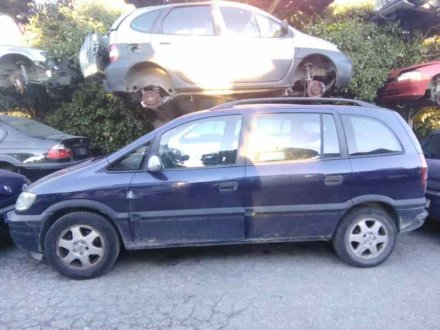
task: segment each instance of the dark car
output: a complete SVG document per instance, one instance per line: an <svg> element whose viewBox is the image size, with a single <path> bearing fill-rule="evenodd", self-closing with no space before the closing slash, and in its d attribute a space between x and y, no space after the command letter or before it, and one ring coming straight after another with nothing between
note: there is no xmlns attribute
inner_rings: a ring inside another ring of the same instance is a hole
<svg viewBox="0 0 440 330"><path fill-rule="evenodd" d="M428 210L430 218L437 220L440 220L440 131L435 131L420 141L423 150L427 161L428 167L428 182L427 187L426 196L429 201L429 206Z"/></svg>
<svg viewBox="0 0 440 330"><path fill-rule="evenodd" d="M17 199L19 195L26 186L30 183L27 178L19 174L4 170L0 170L0 245L2 244L5 235L7 231L7 227L4 222L4 215L9 211L13 210Z"/></svg>
<svg viewBox="0 0 440 330"><path fill-rule="evenodd" d="M89 144L89 140L85 137L69 135L53 128L33 120L25 118L0 115L0 169L12 170L23 174L30 179L34 180L50 173L76 164L90 158Z"/></svg>
<svg viewBox="0 0 440 330"><path fill-rule="evenodd" d="M379 90L378 97L381 103L392 105L401 104L435 104L440 106L440 61L434 61L430 62L419 64L413 66L396 69L390 72L384 87Z"/></svg>
<svg viewBox="0 0 440 330"><path fill-rule="evenodd" d="M397 233L413 230L422 225L427 215L425 194L427 171L425 160L418 141L409 127L396 112L358 101L331 99L323 100L284 98L240 101L181 117L153 131L117 152L105 158L96 159L51 175L31 185L18 199L15 210L7 214L14 242L22 248L45 257L58 272L73 278L89 278L101 275L113 265L121 247L131 250L170 247L318 240L331 241L338 255L349 264L362 267L375 266L386 260L394 248Z"/></svg>

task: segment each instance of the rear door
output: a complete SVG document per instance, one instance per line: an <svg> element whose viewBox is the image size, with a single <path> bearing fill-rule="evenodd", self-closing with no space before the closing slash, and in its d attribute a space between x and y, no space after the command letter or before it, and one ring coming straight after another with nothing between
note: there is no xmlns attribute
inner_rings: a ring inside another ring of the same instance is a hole
<svg viewBox="0 0 440 330"><path fill-rule="evenodd" d="M292 113L258 114L254 116L247 148L248 162L246 166L246 237L250 239L258 239L279 240L285 238L305 238L328 237L332 234L342 211L346 209L350 200L350 194L352 175L349 159L344 155L341 146L342 142L338 118L329 113L312 113L290 112Z"/></svg>

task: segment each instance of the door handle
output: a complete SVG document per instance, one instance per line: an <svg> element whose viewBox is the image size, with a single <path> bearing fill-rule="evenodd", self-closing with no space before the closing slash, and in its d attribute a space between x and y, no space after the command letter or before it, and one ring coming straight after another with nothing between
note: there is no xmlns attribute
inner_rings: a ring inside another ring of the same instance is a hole
<svg viewBox="0 0 440 330"><path fill-rule="evenodd" d="M233 192L238 190L238 182L223 182L225 183L220 183L218 186L219 191L222 192Z"/></svg>
<svg viewBox="0 0 440 330"><path fill-rule="evenodd" d="M341 185L343 182L343 176L341 175L336 175L332 176L326 176L325 179L325 185L328 186L334 186Z"/></svg>
<svg viewBox="0 0 440 330"><path fill-rule="evenodd" d="M159 41L160 45L165 45L163 46L170 45L171 45L171 42L167 42L163 41L165 42L160 42Z"/></svg>

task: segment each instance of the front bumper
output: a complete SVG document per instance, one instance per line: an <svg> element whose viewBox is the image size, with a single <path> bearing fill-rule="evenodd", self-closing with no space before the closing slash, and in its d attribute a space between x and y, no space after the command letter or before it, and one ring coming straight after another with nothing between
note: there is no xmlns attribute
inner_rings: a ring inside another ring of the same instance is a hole
<svg viewBox="0 0 440 330"><path fill-rule="evenodd" d="M43 222L40 216L17 215L14 210L6 214L5 221L9 227L10 234L15 244L21 249L35 253L42 253L41 240L40 241L42 226Z"/></svg>

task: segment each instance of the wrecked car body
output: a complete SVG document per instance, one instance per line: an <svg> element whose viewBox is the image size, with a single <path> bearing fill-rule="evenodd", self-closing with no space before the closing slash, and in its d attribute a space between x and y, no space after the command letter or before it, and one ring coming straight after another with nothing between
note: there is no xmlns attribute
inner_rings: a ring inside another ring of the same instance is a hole
<svg viewBox="0 0 440 330"><path fill-rule="evenodd" d="M303 33L263 11L248 5L224 1L201 2L155 6L137 9L120 17L112 26L107 36L101 37L95 33L90 33L86 38L80 52L80 64L84 77L98 76L102 78L107 91L117 94L135 96L145 108L156 109L168 101L182 95L199 95L239 97L275 92L284 95L319 97L326 95L334 88L342 88L350 82L352 75L352 61L332 43Z"/></svg>

